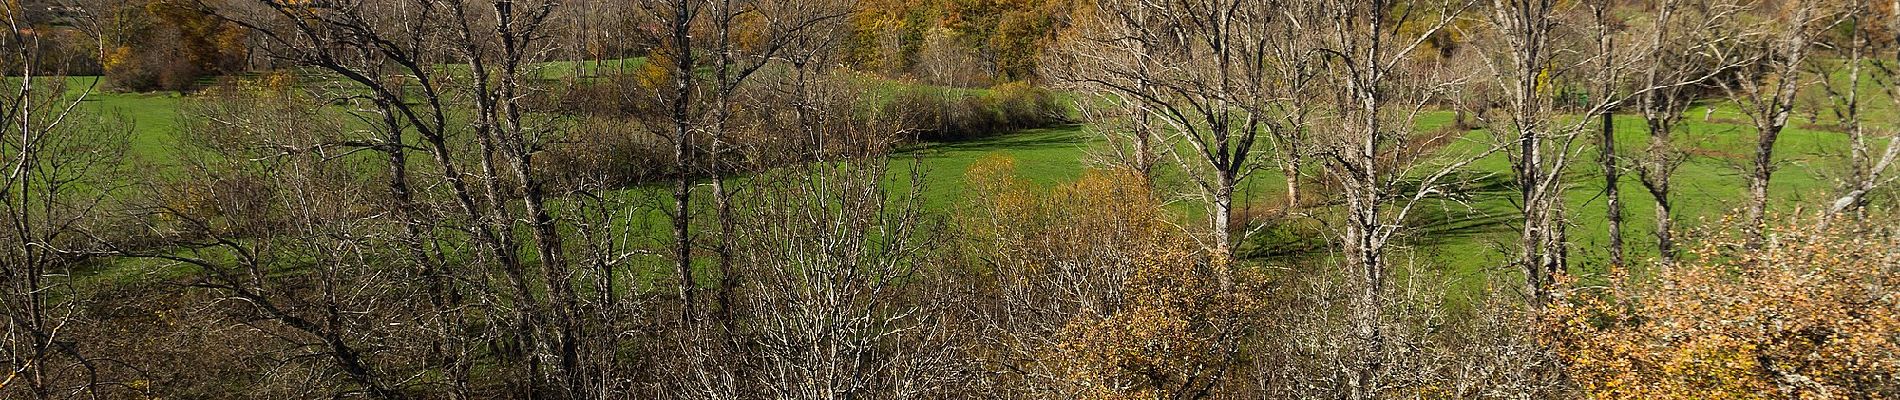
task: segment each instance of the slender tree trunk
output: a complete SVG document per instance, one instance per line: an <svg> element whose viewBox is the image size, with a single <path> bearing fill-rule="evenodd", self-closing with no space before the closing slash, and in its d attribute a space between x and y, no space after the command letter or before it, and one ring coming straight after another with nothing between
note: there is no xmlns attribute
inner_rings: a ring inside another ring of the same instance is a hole
<svg viewBox="0 0 1900 400"><path fill-rule="evenodd" d="M736 17L729 0L721 0L716 18L718 43L718 62L715 82L718 86L713 111L713 133L710 156L711 173L719 235L714 252L718 259L718 268L720 275L718 298L718 318L728 335L735 332L733 317L733 295L738 283L732 254L735 237L731 190L725 184L727 168L725 151L730 137L728 132L730 115L731 99L737 87L737 82L732 82L733 64L731 37L731 20Z"/></svg>
<svg viewBox="0 0 1900 400"><path fill-rule="evenodd" d="M1152 179L1156 160L1152 144L1153 124L1147 111L1136 111L1139 115L1135 116L1133 148L1135 167L1144 179Z"/></svg>
<svg viewBox="0 0 1900 400"><path fill-rule="evenodd" d="M503 47L502 71L499 77L497 109L505 153L514 164L511 169L522 194L522 201L541 264L542 278L547 286L549 309L551 309L556 338L555 349L568 396L582 396L585 371L580 368L576 315L579 305L573 291L573 281L563 250L562 239L555 221L547 207L543 183L530 173L533 167L532 152L521 123L519 96L521 64L527 56L523 34L532 35L536 26L519 27L521 21L512 6L497 4L498 29ZM540 21L524 21L529 25Z"/></svg>
<svg viewBox="0 0 1900 400"><path fill-rule="evenodd" d="M1669 196L1668 181L1670 177L1664 176L1660 178L1663 182L1659 190L1652 191L1652 196L1656 203L1654 211L1655 215L1655 229L1654 234L1657 240L1660 263L1665 267L1669 267L1675 264L1677 257L1673 234L1673 204Z"/></svg>
<svg viewBox="0 0 1900 400"><path fill-rule="evenodd" d="M1637 164L1638 179L1655 204L1653 234L1657 242L1659 262L1665 269L1673 266L1676 258L1672 234L1673 216L1670 198L1671 177L1676 166L1676 158L1672 146L1671 132L1682 117L1688 106L1678 99L1682 97L1677 89L1651 91L1643 94L1638 104L1648 135L1648 142L1643 156ZM1677 3L1672 0L1663 0L1654 7L1656 24L1648 51L1644 84L1648 87L1659 87L1666 80L1681 79L1674 73L1682 71L1679 65L1668 65L1672 62L1667 57L1674 52L1667 47L1672 19Z"/></svg>
<svg viewBox="0 0 1900 400"><path fill-rule="evenodd" d="M1285 213L1290 214L1301 208L1300 167L1303 161L1301 156L1296 152L1288 152L1281 168L1286 192L1286 204Z"/></svg>
<svg viewBox="0 0 1900 400"><path fill-rule="evenodd" d="M1384 197L1378 161L1381 105L1376 85L1356 84L1352 89L1362 112L1363 135L1350 157L1356 165L1346 178L1350 212L1347 233L1349 263L1356 271L1348 272L1360 278L1358 292L1352 302L1351 323L1358 353L1354 372L1353 399L1372 400L1380 397L1378 376L1383 372L1384 339L1381 318L1384 305L1381 296L1386 273L1382 258L1384 222L1380 220L1380 203ZM1376 65L1371 68L1375 80L1380 71ZM1373 37L1378 37L1377 20L1375 16Z"/></svg>
<svg viewBox="0 0 1900 400"><path fill-rule="evenodd" d="M1350 319L1358 354L1354 372L1351 398L1362 400L1380 399L1379 378L1383 370L1384 340L1381 319L1383 307L1381 291L1386 277L1380 248L1384 247L1376 237L1378 229L1377 205L1361 204L1353 208L1355 233L1350 233L1348 240L1353 243L1352 258L1349 263L1357 270L1355 274L1360 276L1359 286L1353 296Z"/></svg>
<svg viewBox="0 0 1900 400"><path fill-rule="evenodd" d="M1518 165L1514 169L1518 176L1522 214L1519 242L1520 248L1519 264L1525 273L1526 283L1538 305L1542 305L1546 299L1548 278L1545 274L1545 237L1548 227L1544 220L1544 205L1541 193L1543 184L1541 180L1542 173L1539 162L1541 145L1536 133L1527 130L1520 133Z"/></svg>
<svg viewBox="0 0 1900 400"><path fill-rule="evenodd" d="M1639 180L1655 203L1654 214L1654 236L1657 241L1659 263L1666 268L1674 265L1677 256L1673 239L1673 209L1670 195L1673 171L1671 150L1670 127L1672 119L1659 112L1646 111L1646 122L1649 131L1650 143L1647 150L1649 154L1637 170Z"/></svg>
<svg viewBox="0 0 1900 400"><path fill-rule="evenodd" d="M1605 112L1601 115L1600 160L1606 184L1605 194L1606 198L1606 218L1609 232L1610 264L1614 266L1626 266L1623 232L1623 212L1620 194L1620 167L1617 154L1613 112Z"/></svg>
<svg viewBox="0 0 1900 400"><path fill-rule="evenodd" d="M1775 167L1773 158L1775 145L1791 114L1800 86L1800 68L1812 43L1808 32L1811 14L1815 12L1813 3L1800 3L1794 11L1792 31L1787 38L1776 43L1780 48L1770 52L1768 62L1775 67L1773 72L1777 78L1774 87L1775 91L1765 100L1758 96L1759 88L1748 82L1741 83L1752 88L1745 93L1745 99L1755 102L1753 118L1758 131L1757 145L1750 174L1748 193L1750 202L1747 209L1747 249L1760 249L1765 245L1766 214L1768 206L1768 192Z"/></svg>
<svg viewBox="0 0 1900 400"><path fill-rule="evenodd" d="M1846 188L1845 195L1829 207L1828 214L1833 215L1851 212L1859 212L1866 204L1866 194L1873 190L1880 172L1876 169L1861 120L1860 109L1859 85L1861 78L1865 44L1864 26L1857 12L1865 10L1863 2L1855 1L1852 10L1857 14L1849 17L1852 38L1848 66L1849 77L1844 100L1845 104L1836 104L1842 127L1847 131L1850 141L1850 176L1852 180Z"/></svg>
<svg viewBox="0 0 1900 400"><path fill-rule="evenodd" d="M714 254L718 257L717 265L720 275L717 299L717 317L729 331L733 328L733 297L738 281L737 273L734 268L732 251L734 247L734 216L732 212L732 189L723 181L727 178L723 169L728 167L722 160L725 145L723 134L715 133L710 154L710 164L714 171L711 175L719 239L715 242ZM714 131L722 132L726 125L722 122L715 122ZM717 110L715 119L726 118L724 110ZM727 102L722 98L715 107L724 108Z"/></svg>
<svg viewBox="0 0 1900 400"><path fill-rule="evenodd" d="M1556 129L1547 119L1551 111L1550 96L1541 80L1548 76L1549 38L1555 25L1550 14L1554 4L1549 0L1530 0L1498 3L1489 21L1504 36L1511 73L1497 75L1501 89L1508 94L1509 128L1517 133L1514 171L1520 192L1521 221L1519 265L1523 268L1529 289L1535 299L1534 306L1541 306L1547 302L1555 276L1565 265L1561 228L1562 186L1559 180L1568 163L1569 136L1558 137Z"/></svg>
<svg viewBox="0 0 1900 400"><path fill-rule="evenodd" d="M1231 232L1233 228L1233 194L1236 182L1233 174L1226 171L1220 171L1216 180L1219 187L1215 188L1214 199L1213 231L1216 244L1215 253L1218 258L1216 268L1217 279L1222 293L1232 293L1232 267L1235 261L1234 239Z"/></svg>
<svg viewBox="0 0 1900 400"><path fill-rule="evenodd" d="M691 221L691 192L694 174L690 111L694 65L690 32L691 12L688 0L676 0L672 36L672 45L677 53L675 68L675 95L672 113L674 127L673 138L675 143L674 154L676 161L676 180L673 192L674 208L672 229L675 241L675 260L680 281L678 293L681 303L681 321L692 322L695 318L696 281L694 277L692 254Z"/></svg>

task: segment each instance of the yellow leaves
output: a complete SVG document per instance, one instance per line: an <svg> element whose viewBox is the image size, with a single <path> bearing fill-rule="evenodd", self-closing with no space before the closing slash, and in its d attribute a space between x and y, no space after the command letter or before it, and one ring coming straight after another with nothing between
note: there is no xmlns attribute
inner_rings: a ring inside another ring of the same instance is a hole
<svg viewBox="0 0 1900 400"><path fill-rule="evenodd" d="M1084 316L1073 321L1056 336L1056 345L1041 358L1052 364L1073 387L1088 388L1079 397L1101 399L1132 398L1170 398L1190 392L1224 370L1233 359L1228 342L1246 315L1257 310L1258 304L1247 289L1224 293L1209 273L1208 259L1190 251L1162 251L1151 252L1138 260L1135 273L1127 279L1128 301L1124 308L1101 318Z"/></svg>
<svg viewBox="0 0 1900 400"><path fill-rule="evenodd" d="M1035 200L1029 192L1026 182L1015 176L1016 170L1015 160L1000 154L992 154L984 157L973 164L966 173L966 180L971 194L980 203L979 207L986 207L994 214L1002 218L1020 217L1031 211Z"/></svg>
<svg viewBox="0 0 1900 400"><path fill-rule="evenodd" d="M762 13L744 13L738 15L734 20L731 27L733 46L742 49L756 49L764 45L768 34L771 33L770 23Z"/></svg>
<svg viewBox="0 0 1900 400"><path fill-rule="evenodd" d="M1572 379L1598 398L1829 398L1846 394L1876 395L1900 390L1890 383L1900 376L1900 334L1900 299L1892 288L1900 288L1900 273L1894 262L1900 243L1890 231L1878 226L1840 226L1824 228L1812 223L1773 230L1769 248L1751 252L1732 245L1741 230L1723 223L1683 265L1659 272L1654 282L1603 296L1582 296L1550 309L1548 327L1556 333L1555 346L1568 361Z"/></svg>
<svg viewBox="0 0 1900 400"><path fill-rule="evenodd" d="M672 85L674 79L672 66L674 62L672 56L662 53L657 53L652 55L634 71L634 82L642 89L652 90Z"/></svg>
<svg viewBox="0 0 1900 400"><path fill-rule="evenodd" d="M1016 161L1006 156L998 154L987 156L974 163L966 173L966 196L959 220L962 233L984 244L982 250L1010 263L1034 268L1063 257L1117 258L1179 243L1168 235L1160 202L1148 189L1145 178L1135 172L1094 170L1085 172L1076 182L1056 187L1048 193L1039 193L1026 181L1016 176Z"/></svg>
<svg viewBox="0 0 1900 400"><path fill-rule="evenodd" d="M252 92L259 95L264 95L258 100L267 99L277 99L296 91L298 82L296 75L289 71L283 70L274 70L259 74L254 77L241 79L238 83L238 88L248 92Z"/></svg>
<svg viewBox="0 0 1900 400"><path fill-rule="evenodd" d="M101 63L104 69L109 71L121 69L129 63L133 61L134 53L132 48L128 46L114 46L104 51L101 58Z"/></svg>

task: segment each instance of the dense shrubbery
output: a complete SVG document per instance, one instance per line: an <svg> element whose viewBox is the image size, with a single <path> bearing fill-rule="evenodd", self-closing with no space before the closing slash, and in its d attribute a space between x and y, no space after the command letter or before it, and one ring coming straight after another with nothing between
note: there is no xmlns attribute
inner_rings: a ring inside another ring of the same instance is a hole
<svg viewBox="0 0 1900 400"><path fill-rule="evenodd" d="M988 90L968 91L928 86L901 86L886 97L873 96L865 86L865 77L851 73L833 73L809 82L807 99L801 100L788 88L763 85L742 94L760 104L805 104L807 112L802 116L792 109L745 106L734 106L727 139L734 148L721 167L730 171L777 167L805 161L813 154L850 155L897 144L903 140L948 141L979 138L1065 123L1067 110L1051 90L1021 82L1005 84ZM653 90L652 85L665 84L666 78L648 76L650 69L642 68L638 72L609 76L593 81L577 81L531 99L537 107L581 118L575 129L555 144L541 162L542 172L558 180L597 179L612 185L626 185L678 175L672 156L673 150L662 133L670 127L652 119L669 115L658 103L627 95ZM818 127L810 133L783 128L813 123ZM700 174L711 165L697 166ZM823 137L807 137L820 131ZM710 110L695 110L698 115Z"/></svg>
<svg viewBox="0 0 1900 400"><path fill-rule="evenodd" d="M1047 89L1020 82L1013 82L998 86L988 91L969 93L949 91L927 87L908 87L901 89L886 103L881 106L885 114L892 115L903 124L918 133L918 139L928 141L960 140L992 136L1017 130L1052 126L1066 121L1066 110L1053 93Z"/></svg>
<svg viewBox="0 0 1900 400"><path fill-rule="evenodd" d="M934 84L960 85L1001 80L1033 80L1038 78L1039 57L1058 32L1068 25L1072 14L1089 6L1082 2L1043 0L868 0L850 18L851 39L845 49L856 67L899 75L910 75L929 80ZM953 68L957 73L946 75L941 68Z"/></svg>
<svg viewBox="0 0 1900 400"><path fill-rule="evenodd" d="M593 117L582 120L571 135L553 146L546 155L538 161L538 172L549 178L557 188L572 187L589 183L623 186L665 177L671 169L672 154L664 138L625 120L606 117Z"/></svg>
<svg viewBox="0 0 1900 400"><path fill-rule="evenodd" d="M1616 275L1608 293L1585 293L1553 311L1556 346L1565 356L1572 380L1595 397L1640 399L1893 398L1900 395L1900 241L1892 227L1837 221L1833 226L1806 221L1772 229L1770 242L1762 250L1744 250L1738 223L1719 224L1703 234L1702 246L1682 265L1658 268L1653 281L1631 281Z"/></svg>

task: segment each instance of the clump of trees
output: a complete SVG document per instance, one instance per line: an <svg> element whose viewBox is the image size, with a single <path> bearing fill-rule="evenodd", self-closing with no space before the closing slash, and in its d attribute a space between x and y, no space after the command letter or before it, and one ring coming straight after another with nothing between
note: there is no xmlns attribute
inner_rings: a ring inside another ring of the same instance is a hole
<svg viewBox="0 0 1900 400"><path fill-rule="evenodd" d="M1041 56L1063 27L1070 23L1072 14L1093 6L1091 1L1057 0L871 0L860 2L850 18L851 34L849 45L845 49L851 61L860 69L916 78L928 83L960 87L978 87L1022 80L1033 81L1040 79Z"/></svg>
<svg viewBox="0 0 1900 400"><path fill-rule="evenodd" d="M251 67L254 45L252 33L243 27L207 12L199 2L183 0L112 1L77 0L45 3L85 17L99 32L98 42L103 48L95 52L82 53L95 58L109 84L115 89L141 92L162 90L177 91L198 89L215 77L245 72Z"/></svg>

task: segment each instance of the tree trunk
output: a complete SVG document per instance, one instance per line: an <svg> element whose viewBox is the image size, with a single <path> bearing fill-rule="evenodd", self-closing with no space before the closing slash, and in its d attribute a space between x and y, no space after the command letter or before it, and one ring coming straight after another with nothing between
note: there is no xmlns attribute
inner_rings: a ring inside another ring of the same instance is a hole
<svg viewBox="0 0 1900 400"><path fill-rule="evenodd" d="M1233 174L1220 170L1214 195L1213 235L1216 243L1215 253L1218 258L1216 268L1219 283L1222 293L1229 293L1232 288L1231 268L1235 255L1233 239L1231 232L1233 225L1233 195L1235 180Z"/></svg>
<svg viewBox="0 0 1900 400"><path fill-rule="evenodd" d="M1620 167L1618 161L1614 123L1614 112L1604 112L1601 116L1600 159L1606 184L1605 194L1606 198L1606 217L1609 235L1610 265L1619 267L1626 265L1623 232L1623 213L1620 195Z"/></svg>
<svg viewBox="0 0 1900 400"><path fill-rule="evenodd" d="M1379 164L1379 117L1381 105L1375 85L1355 85L1354 91L1362 113L1363 133L1350 157L1356 165L1357 173L1349 173L1346 180L1349 206L1347 241L1348 263L1357 271L1348 271L1360 279L1358 291L1351 302L1351 323L1358 353L1352 388L1352 399L1371 400L1379 398L1378 379L1383 370L1384 340L1380 318L1383 311L1381 293L1385 277L1385 266L1382 260L1384 223L1380 219L1380 204L1384 197Z"/></svg>
<svg viewBox="0 0 1900 400"><path fill-rule="evenodd" d="M1655 203L1654 214L1655 224L1653 233L1657 241L1659 262L1665 268L1673 266L1676 260L1676 254L1673 239L1673 211L1670 197L1672 174L1673 168L1670 159L1669 119L1661 113L1646 112L1646 123L1649 129L1650 143L1647 150L1649 154L1637 170L1639 174L1639 180Z"/></svg>
<svg viewBox="0 0 1900 400"><path fill-rule="evenodd" d="M1768 205L1768 191L1774 169L1773 160L1773 151L1780 129L1776 127L1763 127L1759 132L1756 149L1750 171L1748 189L1749 202L1746 211L1746 230L1747 236L1746 249L1761 249L1765 240L1766 209Z"/></svg>
<svg viewBox="0 0 1900 400"><path fill-rule="evenodd" d="M1286 192L1286 207L1283 214L1290 214L1299 209L1301 205L1300 186L1300 166L1302 161L1301 157L1296 154L1290 154L1282 165L1282 171Z"/></svg>
<svg viewBox="0 0 1900 400"><path fill-rule="evenodd" d="M715 16L717 25L718 55L715 84L718 85L713 105L712 138L710 161L717 222L719 231L714 251L720 276L718 298L718 318L727 335L736 332L733 319L733 295L737 285L737 278L733 263L733 251L735 236L731 192L725 183L727 168L725 151L727 147L731 100L738 82L731 82L734 63L731 40L732 29L731 20L736 17L729 1L719 1L719 15Z"/></svg>
<svg viewBox="0 0 1900 400"><path fill-rule="evenodd" d="M676 164L676 178L674 190L673 234L675 241L675 260L680 281L678 292L681 303L681 320L687 322L694 321L696 281L694 277L690 231L690 209L693 163L690 132L691 128L690 107L694 66L690 33L690 13L688 0L676 0L672 36L672 45L678 54L675 66L675 95L673 107L674 137Z"/></svg>
<svg viewBox="0 0 1900 400"><path fill-rule="evenodd" d="M1663 175L1661 189L1651 193L1655 201L1655 235L1658 245L1659 263L1666 268L1674 265L1677 257L1673 235L1673 205L1669 198L1668 177Z"/></svg>
<svg viewBox="0 0 1900 400"><path fill-rule="evenodd" d="M1358 353L1354 371L1351 398L1361 400L1370 400L1380 398L1379 381L1383 366L1384 342L1381 320L1383 304L1380 294L1385 278L1383 261L1380 254L1383 244L1377 237L1380 227L1377 215L1379 206L1363 198L1353 200L1349 235L1348 263L1354 270L1351 274L1360 278L1351 302L1350 323L1354 338L1354 351Z"/></svg>
<svg viewBox="0 0 1900 400"><path fill-rule="evenodd" d="M1518 263L1525 273L1526 283L1535 300L1535 304L1542 305L1545 298L1545 278L1542 273L1543 245L1545 241L1542 236L1544 227L1540 214L1541 199L1538 193L1540 184L1539 179L1541 175L1537 162L1539 145L1534 133L1524 132L1518 140L1520 151L1515 169L1520 192L1520 204L1522 208Z"/></svg>

